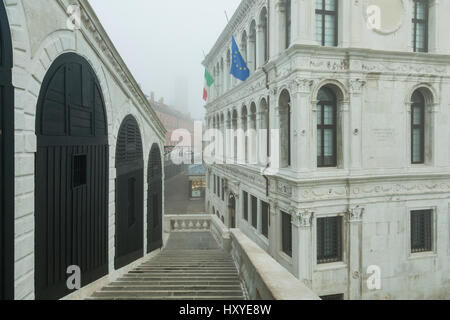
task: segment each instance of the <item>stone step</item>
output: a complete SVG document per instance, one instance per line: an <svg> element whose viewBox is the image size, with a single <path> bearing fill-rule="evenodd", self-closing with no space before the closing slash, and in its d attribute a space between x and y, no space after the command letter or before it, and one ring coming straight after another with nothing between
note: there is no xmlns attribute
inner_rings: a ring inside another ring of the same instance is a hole
<svg viewBox="0 0 450 320"><path fill-rule="evenodd" d="M181 281L177 280L169 281L159 281L151 280L153 281L141 280L131 281L127 280L123 280L119 279L118 281L114 282L114 285L123 286L132 286L137 284L142 285L146 285L153 286L151 285L160 286L196 286L196 285L200 286L204 285L217 286L240 286L241 284L239 280L217 281L200 280L192 281Z"/></svg>
<svg viewBox="0 0 450 320"><path fill-rule="evenodd" d="M149 275L147 276L139 276L141 277L127 275L120 279L122 279L128 281L234 281L238 281L238 278L235 276L221 276L195 277L177 276L173 276L169 277L163 276L157 277Z"/></svg>
<svg viewBox="0 0 450 320"><path fill-rule="evenodd" d="M126 297L91 297L87 299L92 301L113 300L168 300L180 300L180 297L167 296L155 297L150 297L139 295L129 295ZM185 300L219 300L234 301L245 300L245 296L183 296L182 299Z"/></svg>
<svg viewBox="0 0 450 320"><path fill-rule="evenodd" d="M143 290L138 292L131 290L117 290L103 291L103 290L93 294L93 297L101 297L105 298L114 297L127 297L125 298L134 297L178 297L182 298L186 296L196 297L198 296L202 296L206 297L210 296L214 297L229 296L243 296L242 290L222 290L218 291L212 290L195 290L173 291L162 290L160 291L147 291Z"/></svg>
<svg viewBox="0 0 450 320"><path fill-rule="evenodd" d="M153 272L169 272L173 271L178 272L189 272L193 271L198 272L217 272L230 271L234 271L237 269L235 268L230 267L214 268L210 268L188 267L139 267L133 270L136 270L134 271Z"/></svg>
<svg viewBox="0 0 450 320"><path fill-rule="evenodd" d="M188 272L186 271L176 271L178 270L159 272L149 272L136 270L132 270L129 274L150 274L156 276L165 276L165 277L173 275L177 275L194 276L201 274L204 275L214 275L218 276L225 275L231 275L238 276L238 275L237 271L197 271L193 270Z"/></svg>
<svg viewBox="0 0 450 320"><path fill-rule="evenodd" d="M114 283L102 289L103 292L110 291L132 291L136 292L149 291L211 291L239 291L242 289L240 285L147 285L143 284L139 285L137 284L125 285L122 283Z"/></svg>

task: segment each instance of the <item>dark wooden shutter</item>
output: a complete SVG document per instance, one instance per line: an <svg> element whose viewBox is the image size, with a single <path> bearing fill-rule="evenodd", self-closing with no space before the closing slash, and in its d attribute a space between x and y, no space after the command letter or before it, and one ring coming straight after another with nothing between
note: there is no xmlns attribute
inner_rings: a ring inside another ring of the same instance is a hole
<svg viewBox="0 0 450 320"><path fill-rule="evenodd" d="M115 243L116 247L115 262L115 268L118 269L138 259L143 256L143 189L143 162L142 141L139 127L137 121L133 116L129 115L123 121L119 131L116 152L116 171L117 175L116 182L116 230Z"/></svg>
<svg viewBox="0 0 450 320"><path fill-rule="evenodd" d="M154 144L151 149L148 166L148 178L147 213L147 253L151 252L162 247L162 169L162 165L160 149L158 145Z"/></svg>
<svg viewBox="0 0 450 320"><path fill-rule="evenodd" d="M35 273L36 299L58 299L70 293L66 285L68 267L75 265L81 268L81 278L83 287L108 273L108 192L109 155L106 114L99 84L94 72L86 60L72 52L57 57L44 78L38 101L36 123L37 147L35 183L37 187L35 193L35 260L36 266Z"/></svg>
<svg viewBox="0 0 450 320"><path fill-rule="evenodd" d="M292 232L291 215L287 213L283 212L281 212L282 222L282 248L283 252L292 257Z"/></svg>

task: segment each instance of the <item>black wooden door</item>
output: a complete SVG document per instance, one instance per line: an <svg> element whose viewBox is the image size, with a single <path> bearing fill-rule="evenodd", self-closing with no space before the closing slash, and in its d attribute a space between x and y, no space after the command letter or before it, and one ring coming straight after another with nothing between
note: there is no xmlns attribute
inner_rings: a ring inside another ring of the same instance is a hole
<svg viewBox="0 0 450 320"><path fill-rule="evenodd" d="M162 247L162 203L162 165L160 149L158 145L154 144L152 147L149 158L148 169L148 184L147 207L147 253Z"/></svg>
<svg viewBox="0 0 450 320"><path fill-rule="evenodd" d="M81 282L83 287L108 273L108 179L109 165L106 112L99 84L94 72L86 60L70 52L57 58L45 76L38 101L36 121L36 130L37 138L35 206L36 211L35 224L35 257L36 267L35 271L36 299L57 299L71 293L66 283L68 277L67 270L68 266L78 266L81 270Z"/></svg>
<svg viewBox="0 0 450 320"><path fill-rule="evenodd" d="M138 124L133 116L129 115L123 121L119 131L116 153L116 216L115 223L116 227L115 244L116 248L115 261L115 270L119 269L138 259L143 256L143 196L144 192L143 183L143 159L142 142Z"/></svg>
<svg viewBox="0 0 450 320"><path fill-rule="evenodd" d="M3 1L0 1L0 300L9 299L14 299L14 194L14 90L11 83L12 53L11 36L7 17Z"/></svg>

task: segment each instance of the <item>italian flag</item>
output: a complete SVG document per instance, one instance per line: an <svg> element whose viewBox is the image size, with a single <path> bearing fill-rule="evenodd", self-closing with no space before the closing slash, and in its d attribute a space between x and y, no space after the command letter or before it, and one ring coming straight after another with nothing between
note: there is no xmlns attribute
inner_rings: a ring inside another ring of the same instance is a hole
<svg viewBox="0 0 450 320"><path fill-rule="evenodd" d="M206 101L207 101L208 95L208 89L214 82L214 81L213 77L212 77L207 69L205 69L205 79L206 85L203 90L203 100Z"/></svg>

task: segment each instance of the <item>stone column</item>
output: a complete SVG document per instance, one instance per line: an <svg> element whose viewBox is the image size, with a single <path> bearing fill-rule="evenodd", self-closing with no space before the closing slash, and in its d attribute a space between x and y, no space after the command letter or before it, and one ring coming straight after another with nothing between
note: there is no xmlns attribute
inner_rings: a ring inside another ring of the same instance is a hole
<svg viewBox="0 0 450 320"><path fill-rule="evenodd" d="M294 271L296 276L307 286L310 288L312 287L312 267L313 263L312 258L312 227L313 211L306 209L293 209L292 214L293 236L292 242Z"/></svg>
<svg viewBox="0 0 450 320"><path fill-rule="evenodd" d="M265 44L264 33L264 28L262 25L258 24L256 30L257 28L256 35L257 39L256 44L257 45L256 52L256 58L257 58L255 70L263 66L264 62L264 48Z"/></svg>
<svg viewBox="0 0 450 320"><path fill-rule="evenodd" d="M275 98L277 94L275 90L271 92L270 98L271 100L270 106L271 104L270 115L270 158L271 168L276 169L280 168L280 154L281 152L279 143L280 131L280 108Z"/></svg>
<svg viewBox="0 0 450 320"><path fill-rule="evenodd" d="M357 205L356 207L350 208L348 214L348 232L349 236L348 243L349 253L348 255L349 259L348 263L349 267L348 294L349 300L357 300L361 299L362 289L362 282L363 272L361 262L362 240L362 218L365 209Z"/></svg>
<svg viewBox="0 0 450 320"><path fill-rule="evenodd" d="M247 62L251 72L254 73L256 69L256 61L254 61L256 45L256 41L251 39L250 35L249 33L248 42L248 52L247 56L248 62Z"/></svg>
<svg viewBox="0 0 450 320"><path fill-rule="evenodd" d="M345 100L340 102L339 106L338 111L340 122L338 122L338 140L337 145L338 155L337 153L338 161L338 167L347 169L350 168L351 156L351 141L350 137L352 134L351 130L350 114L349 109L350 103ZM341 138L341 142L339 145L339 135ZM339 148L342 150L339 153Z"/></svg>
<svg viewBox="0 0 450 320"><path fill-rule="evenodd" d="M316 44L315 37L315 5L314 1L292 0L292 42L295 43L314 45Z"/></svg>
<svg viewBox="0 0 450 320"><path fill-rule="evenodd" d="M298 78L294 81L291 86L292 123L292 157L294 170L301 172L307 172L313 167L311 161L315 158L310 155L313 153L312 144L314 143L311 125L311 116L316 115L313 111L311 104L311 89L312 81L310 80Z"/></svg>
<svg viewBox="0 0 450 320"><path fill-rule="evenodd" d="M345 134L349 136L350 160L350 168L354 170L361 169L362 167L362 117L363 101L362 92L365 82L358 79L356 80L350 80L350 103L351 107L349 111L350 124L349 125L349 131Z"/></svg>
<svg viewBox="0 0 450 320"><path fill-rule="evenodd" d="M225 155L226 163L229 163L230 159L231 152L230 145L230 140L231 120L228 118L226 118L225 121L225 128L226 126L225 135L225 140L224 144L225 148Z"/></svg>

